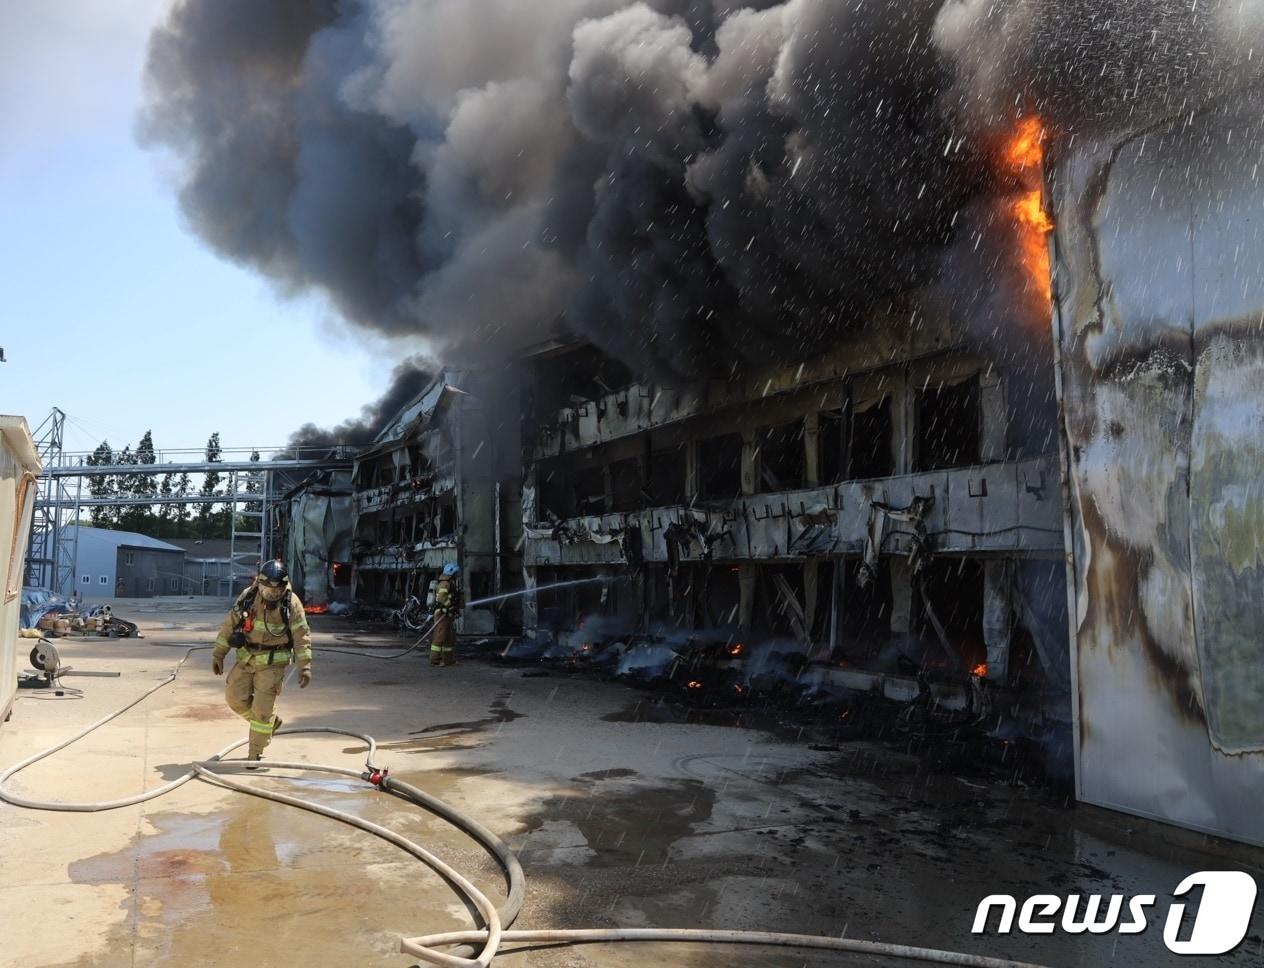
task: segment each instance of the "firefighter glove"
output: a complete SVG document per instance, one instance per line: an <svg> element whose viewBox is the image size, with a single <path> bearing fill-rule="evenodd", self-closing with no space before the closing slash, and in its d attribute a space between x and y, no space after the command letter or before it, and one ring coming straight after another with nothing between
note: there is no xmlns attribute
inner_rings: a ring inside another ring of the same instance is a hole
<svg viewBox="0 0 1264 968"><path fill-rule="evenodd" d="M299 688L305 688L310 684L312 677L312 672L310 666L299 671Z"/></svg>
<svg viewBox="0 0 1264 968"><path fill-rule="evenodd" d="M220 656L212 656L212 671L214 675L219 676L223 674L224 668L224 658Z"/></svg>

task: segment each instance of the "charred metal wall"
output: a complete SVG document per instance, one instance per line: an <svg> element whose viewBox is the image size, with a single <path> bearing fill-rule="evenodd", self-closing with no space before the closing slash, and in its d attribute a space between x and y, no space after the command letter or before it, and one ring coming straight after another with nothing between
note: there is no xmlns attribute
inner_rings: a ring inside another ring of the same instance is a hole
<svg viewBox="0 0 1264 968"><path fill-rule="evenodd" d="M523 558L527 589L594 574L616 579L608 585L526 597L523 633L555 638L601 615L601 627L707 629L721 624L801 643L814 655L840 659L846 637L865 639L853 657L877 655L889 642L937 634L919 626L931 595L923 565L932 556L943 579L934 592L954 610L953 582L968 586L975 629L961 639L956 672L965 677L967 655L1000 684L1011 678L1012 644L1021 638L1024 659L1043 667L1042 681L1069 690L1064 588L1056 575L1056 605L1047 608L1048 571L1026 567L1063 561L1064 526L1051 391L1042 435L1029 432L1042 419L1028 410L1029 378L1017 368L966 347L934 293L922 293L834 350L800 366L776 367L736 380L677 386L637 383L607 387L587 398L558 347L528 381L576 387L565 406L530 413L524 437ZM862 572L883 586L883 603L861 588ZM590 359L576 356L574 369L590 369Z"/></svg>
<svg viewBox="0 0 1264 968"><path fill-rule="evenodd" d="M1264 344L1264 100L1257 92L1115 137L1079 138L1061 150L1048 180L1055 221L1055 314L1072 548L1072 640L1076 683L1078 792L1085 801L1264 844L1264 610L1258 601L1264 584Z"/></svg>
<svg viewBox="0 0 1264 968"><path fill-rule="evenodd" d="M320 475L321 479L300 488L289 496L284 510L285 528L285 558L292 582L306 605L315 605L349 601L351 596L352 534L353 529L351 475L348 471L333 471Z"/></svg>
<svg viewBox="0 0 1264 968"><path fill-rule="evenodd" d="M625 563L631 534L637 536L635 553L643 563L666 564L674 560L700 561L704 554L716 561L792 561L862 555L875 526L875 507L907 508L919 497L933 497L923 522L939 554L1051 552L1060 549L1062 526L1056 458L1038 458L738 497L715 509L686 504L572 518L545 526L529 526L524 564L528 567ZM908 555L915 535L893 522L881 531L882 554Z"/></svg>
<svg viewBox="0 0 1264 968"><path fill-rule="evenodd" d="M352 513L354 518L353 559L356 602L366 607L397 608L411 593L424 598L427 585L449 561L461 565L467 601L479 600L520 585L521 568L518 547L521 531L505 511L520 509L519 415L515 374L448 369L397 415L374 444L359 457L353 475ZM464 633L489 633L520 624L512 605L465 609L459 628Z"/></svg>

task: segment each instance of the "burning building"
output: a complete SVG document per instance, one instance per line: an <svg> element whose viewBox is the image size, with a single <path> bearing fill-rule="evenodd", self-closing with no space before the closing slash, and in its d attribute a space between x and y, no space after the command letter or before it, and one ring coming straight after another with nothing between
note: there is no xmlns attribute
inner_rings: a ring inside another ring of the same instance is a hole
<svg viewBox="0 0 1264 968"><path fill-rule="evenodd" d="M524 383L532 389L524 434L523 561L528 589L586 577L608 579L526 597L524 636L571 637L589 615L603 615L604 637L711 635L799 650L816 667L805 674L910 699L921 671L955 681L964 690L972 673L1000 687L1028 688L1069 718L1061 489L1051 416L1043 434L1031 434L1028 373L976 351L951 321L946 302L930 291L911 297L813 361L793 366L770 366L739 379L670 384L643 382L584 343L543 345L528 354Z"/></svg>
<svg viewBox="0 0 1264 968"><path fill-rule="evenodd" d="M399 607L412 594L424 601L427 585L449 561L462 565L468 599L479 600L518 586L520 518L514 511L520 503L515 395L484 371L445 369L387 422L371 445L359 454L351 478L351 578L354 596L359 605L387 610ZM509 604L493 608L467 608L458 630L467 633L490 633L516 623Z"/></svg>
<svg viewBox="0 0 1264 968"><path fill-rule="evenodd" d="M460 0L323 2L282 7L239 0L182 0L152 37L143 136L176 152L187 221L216 251L291 290L318 290L354 325L415 350L419 339L449 365L437 378L406 366L361 432L370 440L352 480L354 596L383 610L398 605L446 561L462 563L472 599L526 584L520 611L470 610L464 631L520 630L527 641L693 637L799 654L794 677L892 696L966 703L995 692L993 707L1075 722L1079 789L1086 799L1255 840L1264 836L1242 805L1260 799L1258 647L1249 600L1259 525L1250 475L1259 305L1258 134L1247 108L1261 81L1261 4L1135 0L783 0L558 0L540 5L497 0L477 19ZM1135 769L1112 772L1134 748L1148 750Z"/></svg>
<svg viewBox="0 0 1264 968"><path fill-rule="evenodd" d="M327 470L318 472L279 496L275 504L280 521L281 545L292 583L309 611L318 612L327 610L329 605L338 602L345 604L351 600L352 557L351 550L353 528L351 474L344 470Z"/></svg>

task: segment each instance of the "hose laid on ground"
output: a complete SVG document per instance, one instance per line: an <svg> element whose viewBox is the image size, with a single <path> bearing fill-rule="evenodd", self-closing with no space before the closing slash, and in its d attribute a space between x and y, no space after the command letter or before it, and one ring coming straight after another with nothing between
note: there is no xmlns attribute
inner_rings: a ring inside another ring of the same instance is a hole
<svg viewBox="0 0 1264 968"><path fill-rule="evenodd" d="M487 968L495 956L501 940L502 922L496 907L484 894L459 872L421 846L385 827L349 813L299 798L257 788L210 771L202 765L195 765L194 769L200 777L214 784L296 807L341 821L386 840L425 863L463 893L474 904L486 926L482 932L483 950L477 958L471 959L435 951L428 952L427 962L447 968ZM305 764L276 764L256 760L255 766L309 769ZM321 766L318 771L360 777L357 771Z"/></svg>
<svg viewBox="0 0 1264 968"><path fill-rule="evenodd" d="M416 787L385 775L378 784L384 791L408 800L446 820L484 846L495 858L505 873L509 885L505 902L497 909L501 922L510 926L519 915L525 902L525 875L517 856L500 837L473 818L460 812L437 798ZM475 953L478 942L459 943L452 953L466 955Z"/></svg>
<svg viewBox="0 0 1264 968"><path fill-rule="evenodd" d="M383 839L419 859L461 892L483 921L483 928L401 939L400 951L442 968L488 968L503 944L567 944L641 941L746 944L841 951L981 968L1040 968L1027 963L984 956L854 939L782 933L699 929L504 930L518 916L525 894L525 877L516 856L504 841L477 821L418 788L389 777L389 773L373 764L377 741L371 736L333 727L282 728L276 735L323 733L356 737L367 744L366 772L313 763L263 760L249 763L255 768L317 772L363 779L389 793L408 800L451 822L486 848L500 864L508 883L507 900L499 910L473 883L424 847L381 825L328 806L240 782L217 770L247 765L223 761L224 756L248 742L243 738L203 761L195 762L187 774L139 795L107 801L85 802L38 801L6 791L5 784L23 769L61 751L132 708L174 680L192 653L210 646L191 646L169 676L132 701L88 726L66 740L29 757L0 773L0 799L17 807L58 811L87 812L114 809L155 799L195 778L229 789L313 812L348 824ZM476 958L465 957L466 951L479 951ZM450 952L437 950L457 946Z"/></svg>
<svg viewBox="0 0 1264 968"><path fill-rule="evenodd" d="M80 803L30 800L8 792L3 788L10 778L29 766L66 748L140 703L157 691L175 680L184 664L194 652L211 648L211 646L188 647L185 655L174 668L169 676L126 705L91 724L65 741L29 757L0 773L0 798L18 807L75 812L94 812L135 805L168 793L194 778L195 774L191 771L150 791L118 800ZM215 755L212 759L218 759L246 741L241 741Z"/></svg>
<svg viewBox="0 0 1264 968"><path fill-rule="evenodd" d="M542 945L629 942L683 942L756 945L839 951L900 958L976 968L1040 968L1029 964L1005 959L909 946L860 940L788 933L698 929L648 929L612 928L606 929L533 930L510 930L501 932L500 941L507 944ZM487 936L487 931L459 931L401 940L401 952L436 963L434 947L459 943L482 942Z"/></svg>
<svg viewBox="0 0 1264 968"><path fill-rule="evenodd" d="M426 637L427 634L436 621L435 617L430 617L425 624L419 627L417 640L407 649L400 652L384 655L379 655L370 650L354 650L335 648L321 648L321 654L332 653L382 660L402 658L416 651Z"/></svg>

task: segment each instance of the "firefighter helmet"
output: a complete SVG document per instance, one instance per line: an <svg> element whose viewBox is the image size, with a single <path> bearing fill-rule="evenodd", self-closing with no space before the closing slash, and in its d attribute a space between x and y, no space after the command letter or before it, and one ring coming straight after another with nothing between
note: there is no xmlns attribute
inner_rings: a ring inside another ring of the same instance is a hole
<svg viewBox="0 0 1264 968"><path fill-rule="evenodd" d="M259 574L260 583L269 587L283 587L288 580L288 573L283 563L278 558L264 563L260 569Z"/></svg>
<svg viewBox="0 0 1264 968"><path fill-rule="evenodd" d="M461 569L458 563L450 562L445 564L442 570L442 576L445 578L452 578L459 574Z"/></svg>

